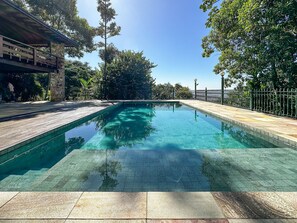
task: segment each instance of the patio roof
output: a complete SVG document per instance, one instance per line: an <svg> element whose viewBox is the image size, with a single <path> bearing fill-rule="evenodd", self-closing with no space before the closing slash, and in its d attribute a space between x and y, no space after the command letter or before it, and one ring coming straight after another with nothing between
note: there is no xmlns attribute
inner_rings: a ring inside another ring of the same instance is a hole
<svg viewBox="0 0 297 223"><path fill-rule="evenodd" d="M9 0L0 0L0 35L6 36L24 43L35 46L48 46L50 42L61 43L65 44L66 47L72 47L77 46L77 43L61 33L26 11L16 5Z"/></svg>

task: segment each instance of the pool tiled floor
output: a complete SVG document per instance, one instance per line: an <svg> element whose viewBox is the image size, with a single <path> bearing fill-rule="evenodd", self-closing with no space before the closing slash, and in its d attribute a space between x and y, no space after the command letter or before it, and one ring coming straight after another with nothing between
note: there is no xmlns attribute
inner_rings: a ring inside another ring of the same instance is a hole
<svg viewBox="0 0 297 223"><path fill-rule="evenodd" d="M36 170L34 166L30 169L17 169L8 175L1 175L0 188L4 191L105 191L134 192L151 191L164 192L209 191L222 192L226 191L249 192L257 191L292 192L296 191L297 185L297 167L295 161L297 157L297 150L285 148L266 148L263 149L198 150L167 150L163 151L157 150L81 150L74 150L67 156L44 172L36 174ZM4 170L16 165L3 166Z"/></svg>

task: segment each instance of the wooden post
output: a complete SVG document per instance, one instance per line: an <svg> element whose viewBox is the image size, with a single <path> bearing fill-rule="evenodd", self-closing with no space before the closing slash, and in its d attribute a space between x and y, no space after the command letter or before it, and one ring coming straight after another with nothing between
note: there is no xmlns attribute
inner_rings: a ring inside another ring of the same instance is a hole
<svg viewBox="0 0 297 223"><path fill-rule="evenodd" d="M2 45L4 45L3 42L4 44L3 40L3 36L0 36L0 58L3 58L3 53L4 49L3 51L4 46Z"/></svg>

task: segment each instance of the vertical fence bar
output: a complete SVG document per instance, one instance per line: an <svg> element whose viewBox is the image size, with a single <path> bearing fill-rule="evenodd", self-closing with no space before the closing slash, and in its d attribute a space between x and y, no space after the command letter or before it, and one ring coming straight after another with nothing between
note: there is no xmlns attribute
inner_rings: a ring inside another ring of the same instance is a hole
<svg viewBox="0 0 297 223"><path fill-rule="evenodd" d="M263 91L264 90L260 89L260 110L262 113L263 109Z"/></svg>
<svg viewBox="0 0 297 223"><path fill-rule="evenodd" d="M224 79L224 75L222 75L221 78L221 104L224 105L224 81L225 83Z"/></svg>
<svg viewBox="0 0 297 223"><path fill-rule="evenodd" d="M295 90L295 118L297 118L297 87Z"/></svg>
<svg viewBox="0 0 297 223"><path fill-rule="evenodd" d="M267 90L265 87L264 92L264 112L267 112Z"/></svg>
<svg viewBox="0 0 297 223"><path fill-rule="evenodd" d="M287 98L286 96L287 102L287 109L286 116L289 116L289 108L290 110L289 105L289 98L290 100L289 95L289 88L287 88L287 94L286 92Z"/></svg>
<svg viewBox="0 0 297 223"><path fill-rule="evenodd" d="M293 88L291 88L290 93L290 108L291 106L290 111L290 117L293 117Z"/></svg>
<svg viewBox="0 0 297 223"><path fill-rule="evenodd" d="M253 103L254 98L253 91L254 90L251 90L250 93L250 110L252 110L253 111L254 109L253 106L254 108Z"/></svg>
<svg viewBox="0 0 297 223"><path fill-rule="evenodd" d="M282 102L282 98L281 94L282 90L280 87L277 92L277 100L278 98L277 103L277 115L281 115L280 111L281 109L280 110Z"/></svg>
<svg viewBox="0 0 297 223"><path fill-rule="evenodd" d="M205 89L205 101L208 101L208 97L207 86Z"/></svg>
<svg viewBox="0 0 297 223"><path fill-rule="evenodd" d="M286 90L287 89L283 88L283 104L282 108L283 112L283 117L286 113L285 114L286 103Z"/></svg>
<svg viewBox="0 0 297 223"><path fill-rule="evenodd" d="M272 89L269 89L270 93L270 113L274 112L273 111L273 99L274 95Z"/></svg>
<svg viewBox="0 0 297 223"><path fill-rule="evenodd" d="M279 111L278 110L278 97L279 89L275 89L275 110L274 114L277 115L278 115Z"/></svg>
<svg viewBox="0 0 297 223"><path fill-rule="evenodd" d="M258 97L258 90L256 90L255 93L255 110L258 111L258 102L259 104Z"/></svg>

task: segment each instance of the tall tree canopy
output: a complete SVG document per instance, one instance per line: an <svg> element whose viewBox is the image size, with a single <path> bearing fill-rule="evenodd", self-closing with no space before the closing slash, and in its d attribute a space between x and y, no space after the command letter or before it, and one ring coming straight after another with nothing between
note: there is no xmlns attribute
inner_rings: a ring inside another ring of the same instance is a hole
<svg viewBox="0 0 297 223"><path fill-rule="evenodd" d="M121 30L121 27L116 25L115 18L116 14L115 10L111 7L111 3L110 0L98 0L98 5L97 10L100 14L100 20L98 30L98 35L104 40L99 42L99 48L101 48L99 52L100 57L104 63L103 72L103 97L106 98L107 92L106 93L107 70L106 72L107 67L107 63L110 63L114 57L115 57L118 52L114 45L107 42L109 38L119 35Z"/></svg>
<svg viewBox="0 0 297 223"><path fill-rule="evenodd" d="M266 87L278 88L287 87L297 87L297 1L293 0L281 0L277 1L265 0L225 0L221 1L215 0L204 0L200 7L204 12L209 11L209 17L206 23L206 27L211 29L210 34L203 39L202 46L204 50L203 56L208 57L216 51L220 52L219 63L215 66L214 70L216 74L226 72L230 75L227 81L227 86L236 83L243 83L247 82L250 86L255 88ZM221 2L220 6L217 5Z"/></svg>
<svg viewBox="0 0 297 223"><path fill-rule="evenodd" d="M95 50L95 48L93 40L96 34L96 29L92 27L88 24L87 20L79 17L78 15L77 2L76 0L12 0L17 4L22 7L54 28L58 30L77 42L80 46L77 48L70 48L66 50L67 54L72 57L76 56L81 57L83 56L83 52L90 52Z"/></svg>
<svg viewBox="0 0 297 223"><path fill-rule="evenodd" d="M152 87L154 81L151 75L152 68L157 67L152 62L145 58L142 52L123 51L109 64L107 64L106 86L107 98L110 99L122 99L126 100L135 99L151 99Z"/></svg>

